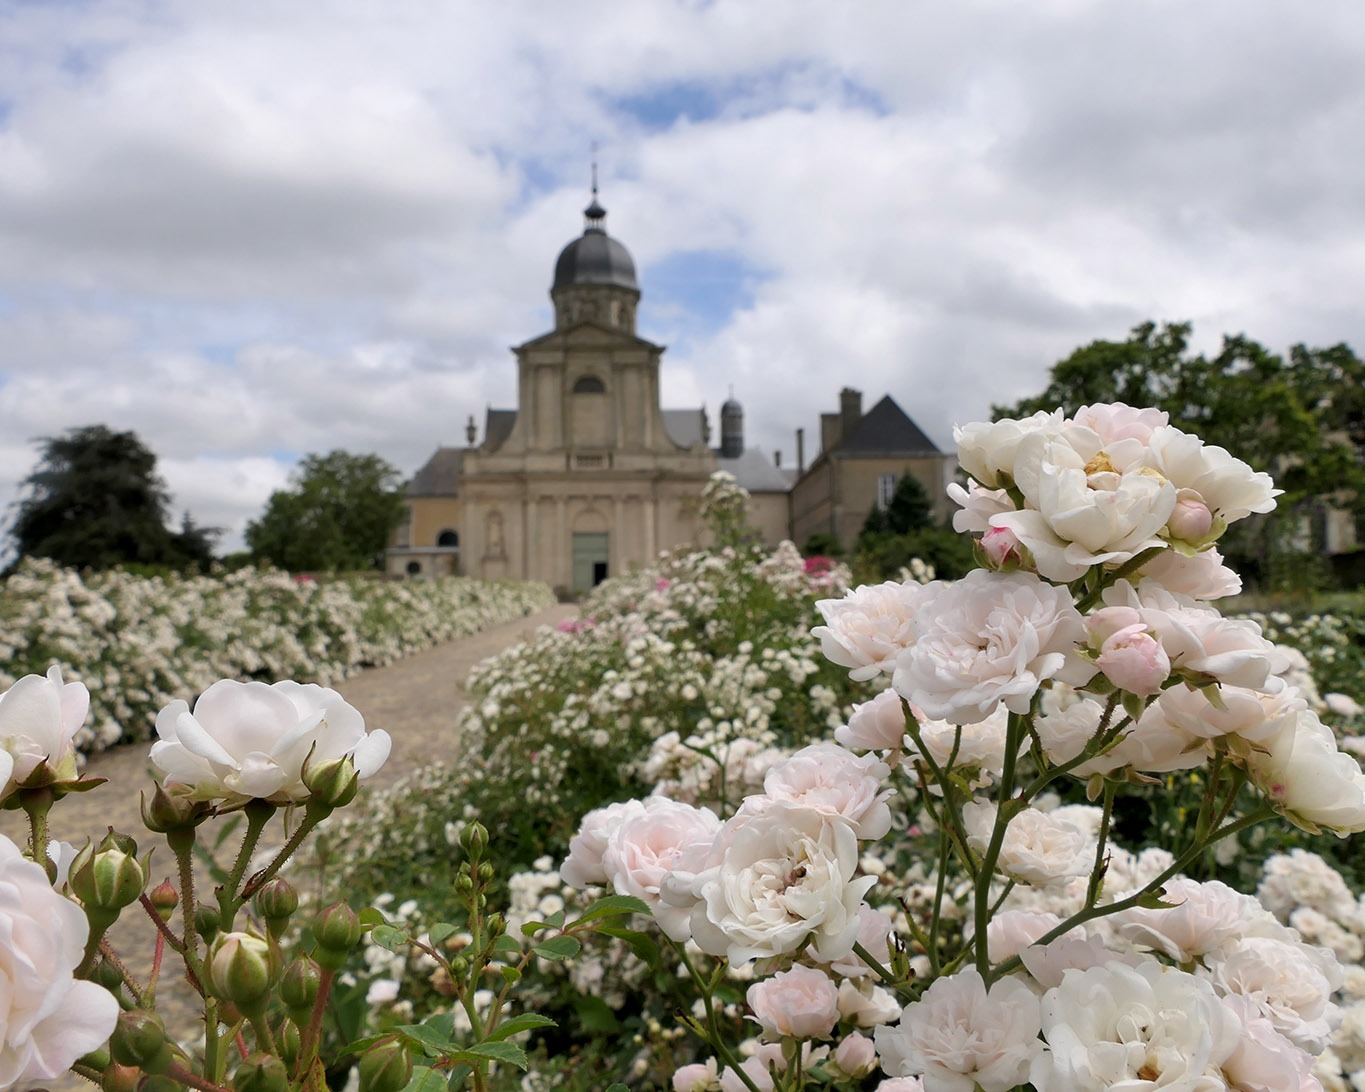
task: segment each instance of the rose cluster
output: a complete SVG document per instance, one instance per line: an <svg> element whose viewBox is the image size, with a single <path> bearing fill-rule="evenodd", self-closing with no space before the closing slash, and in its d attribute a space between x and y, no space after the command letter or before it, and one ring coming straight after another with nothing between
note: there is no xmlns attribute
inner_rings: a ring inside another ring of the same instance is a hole
<svg viewBox="0 0 1365 1092"><path fill-rule="evenodd" d="M825 1084L851 1080L881 1066L884 1088L1000 1092L1026 1083L1043 1092L1106 1088L1315 1089L1314 1064L1342 1017L1332 998L1344 981L1335 956L1224 884L1186 881L1180 870L1221 839L1277 813L1304 829L1345 835L1365 829L1365 775L1288 677L1293 665L1252 621L1225 618L1212 603L1240 587L1215 547L1229 523L1275 506L1270 477L1168 424L1164 413L1114 404L961 428L956 432L968 486L952 488L958 529L976 534L981 567L957 582L890 582L817 603L825 624L813 629L828 660L883 688L835 731L836 744L815 744L770 766L762 786L729 817L660 796L611 805L587 815L561 872L571 885L606 885L641 898L674 944L757 970L745 1000L763 1040L744 1061L711 1039L721 1062L687 1067L674 1078L677 1089L797 1088L779 1073L818 1072ZM876 877L861 873L867 846L892 830L891 786L914 796L941 842L940 861L966 879L963 949L943 952L933 939L955 884L938 884L927 929L885 914L867 902ZM1114 796L1126 785L1198 768L1208 789L1187 843L1122 868L1108 838ZM1100 808L1043 806L1067 779L1079 779ZM1241 815L1239 789L1258 789L1261 810Z"/></svg>

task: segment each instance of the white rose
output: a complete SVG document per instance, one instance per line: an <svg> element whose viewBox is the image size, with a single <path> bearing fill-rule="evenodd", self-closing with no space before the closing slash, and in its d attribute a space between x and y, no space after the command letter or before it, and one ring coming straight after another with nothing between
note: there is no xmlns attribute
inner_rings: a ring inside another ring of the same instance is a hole
<svg viewBox="0 0 1365 1092"><path fill-rule="evenodd" d="M841 1020L848 1020L860 1027L875 1027L897 1019L901 1008L894 995L887 990L866 980L859 982L852 979L845 979L839 983L839 1011Z"/></svg>
<svg viewBox="0 0 1365 1092"><path fill-rule="evenodd" d="M660 888L666 876L675 869L694 871L704 859L721 827L721 821L712 811L659 797L644 799L640 812L633 809L620 813L620 821L607 839L601 855L601 870L617 893L635 896L647 904L663 931L674 940L681 941L687 938L690 909L673 907L660 900Z"/></svg>
<svg viewBox="0 0 1365 1092"><path fill-rule="evenodd" d="M952 756L952 772L965 776L973 789L989 783L1002 773L1008 735L1008 712L1002 706L989 716L975 723L959 725L940 720L921 720L918 729L924 752L943 770ZM911 756L920 755L920 749L911 738L906 740L906 753ZM931 770L924 771L931 778L931 790L941 794L941 787L933 783ZM1021 751L1027 741L1021 740Z"/></svg>
<svg viewBox="0 0 1365 1092"><path fill-rule="evenodd" d="M744 803L778 800L808 807L848 822L861 840L877 840L890 830L891 816L887 800L894 790L883 787L891 769L874 755L858 756L836 744L821 743L806 747L771 767L764 778L764 797L751 797Z"/></svg>
<svg viewBox="0 0 1365 1092"><path fill-rule="evenodd" d="M989 959L994 965L1014 957L1059 925L1062 919L1056 914L1040 911L1010 910L996 913L987 924L987 946Z"/></svg>
<svg viewBox="0 0 1365 1092"><path fill-rule="evenodd" d="M963 724L983 721L1001 704L1014 713L1025 713L1043 682L1054 677L1078 685L1088 680L1096 670L1076 653L1084 639L1084 624L1067 591L1022 572L1005 574L976 569L960 581L947 585L937 582L924 587L928 594L914 620L915 640L896 660L892 686L929 717Z"/></svg>
<svg viewBox="0 0 1365 1092"><path fill-rule="evenodd" d="M1007 876L1025 884L1044 885L1090 874L1093 867L1096 853L1096 839L1067 819L1028 806L1013 816L1005 830L996 867ZM998 809L994 802L971 801L963 805L962 815L969 845L981 852L987 850L996 824Z"/></svg>
<svg viewBox="0 0 1365 1092"><path fill-rule="evenodd" d="M1252 780L1268 799L1292 819L1312 828L1325 828L1341 836L1365 830L1365 775L1354 756L1338 750L1334 735L1311 710L1306 709L1276 736L1259 744L1245 759Z"/></svg>
<svg viewBox="0 0 1365 1092"><path fill-rule="evenodd" d="M363 717L334 690L288 681L273 684L221 680L202 692L191 713L185 701L175 699L160 711L155 723L159 741L151 747L150 760L165 773L166 787L201 800L259 798L281 803L299 802L310 794L303 781L303 767L350 756L361 779L375 772L387 758L392 743L386 731L365 732Z"/></svg>
<svg viewBox="0 0 1365 1092"><path fill-rule="evenodd" d="M1169 415L1164 411L1153 408L1136 408L1120 402L1093 404L1081 407L1072 417L1072 422L1095 433L1103 444L1111 444L1123 439L1133 439L1145 444L1156 429L1168 425Z"/></svg>
<svg viewBox="0 0 1365 1092"><path fill-rule="evenodd" d="M0 696L0 800L9 795L44 762L62 781L77 777L74 736L85 721L89 705L88 689L79 682L63 683L60 668L54 664L44 676L33 674L22 677Z"/></svg>
<svg viewBox="0 0 1365 1092"><path fill-rule="evenodd" d="M847 724L835 729L835 740L842 745L853 749L887 751L899 751L903 745L906 722L900 696L892 689L886 689L867 702L853 705Z"/></svg>
<svg viewBox="0 0 1365 1092"><path fill-rule="evenodd" d="M1165 550L1151 558L1142 568L1139 578L1141 587L1149 582L1164 588L1171 593L1202 601L1237 595L1242 591L1242 580L1236 572L1224 564L1224 559L1217 549L1210 547L1191 556L1174 549Z"/></svg>
<svg viewBox="0 0 1365 1092"><path fill-rule="evenodd" d="M975 422L954 428L953 438L957 447L959 463L969 476L987 488L994 489L1014 478L1016 453L1024 438L1035 434L1054 435L1064 426L1064 414L1060 409L1050 412L1040 411L1026 419L1006 419L995 422Z"/></svg>
<svg viewBox="0 0 1365 1092"><path fill-rule="evenodd" d="M1195 493L1217 518L1227 525L1252 513L1265 513L1274 510L1275 498L1283 492L1275 488L1268 474L1253 471L1251 467L1219 447L1207 445L1198 437L1168 426L1154 431L1148 442L1150 464L1177 488Z"/></svg>
<svg viewBox="0 0 1365 1092"><path fill-rule="evenodd" d="M1180 876L1164 884L1163 902L1176 904L1166 909L1130 908L1109 917L1110 925L1131 943L1154 950L1181 964L1215 951L1251 931L1254 926L1274 922L1273 916L1252 896L1245 895L1218 881L1200 882Z"/></svg>
<svg viewBox="0 0 1365 1092"><path fill-rule="evenodd" d="M798 965L752 985L746 991L746 1001L755 1018L768 1036L775 1038L788 1037L804 1039L827 1037L839 1021L838 1000L838 987L824 972L802 965Z"/></svg>
<svg viewBox="0 0 1365 1092"><path fill-rule="evenodd" d="M603 857L608 843L614 833L626 820L642 816L646 809L638 799L610 804L590 811L581 820L578 833L569 841L569 855L559 869L562 880L569 887L580 890L589 886L607 884L608 878L603 866Z"/></svg>
<svg viewBox="0 0 1365 1092"><path fill-rule="evenodd" d="M1223 1003L1242 1021L1243 1033L1237 1048L1223 1066L1223 1072L1232 1086L1241 1092L1278 1092L1283 1089L1293 1092L1308 1092L1322 1087L1312 1076L1314 1057L1279 1033L1248 998L1232 995L1223 998Z"/></svg>
<svg viewBox="0 0 1365 1092"><path fill-rule="evenodd" d="M826 962L849 953L858 932L861 899L876 877L854 878L858 859L858 840L848 824L815 810L778 801L759 812L737 814L723 826L694 885L698 901L691 914L692 937L699 948L711 955L726 955L734 963L791 953L812 937L814 946Z"/></svg>
<svg viewBox="0 0 1365 1092"><path fill-rule="evenodd" d="M1207 982L1149 958L1134 968L1115 960L1089 969L1066 971L1059 985L1047 991L1042 1000L1042 1034L1049 1047L1035 1059L1027 1079L1041 1092L1098 1090L1121 1086L1170 1089L1185 1092L1220 1088L1219 1069L1236 1049L1241 1033L1240 1021L1221 1002Z"/></svg>
<svg viewBox="0 0 1365 1092"><path fill-rule="evenodd" d="M897 655L912 639L912 621L930 586L913 581L901 582L889 581L879 585L863 585L848 591L842 599L819 600L815 605L827 624L814 627L811 632L821 642L821 651L830 662L850 669L850 679L864 682L882 672L891 673Z"/></svg>
<svg viewBox="0 0 1365 1092"><path fill-rule="evenodd" d="M1203 973L1220 994L1246 997L1278 1031L1299 1046L1314 1054L1322 1052L1342 1017L1331 995L1342 984L1342 973L1334 955L1327 949L1309 946L1289 934L1281 938L1258 936L1244 937L1209 955Z"/></svg>
<svg viewBox="0 0 1365 1092"><path fill-rule="evenodd" d="M988 990L974 966L934 981L917 1002L905 1006L898 1027L877 1027L874 1040L885 1072L893 1076L924 1076L926 1092L1004 1092L1024 1082L1039 1048L1040 1011L1037 998L1022 981L1008 977L998 980Z"/></svg>
<svg viewBox="0 0 1365 1092"><path fill-rule="evenodd" d="M87 917L78 905L54 891L43 868L23 857L17 845L0 835L0 919L5 923L0 944L0 979L5 983L0 1011L0 1089L19 1083L57 1078L78 1058L102 1045L114 1029L120 1008L113 995L99 985L74 979L74 971L82 960L88 935Z"/></svg>

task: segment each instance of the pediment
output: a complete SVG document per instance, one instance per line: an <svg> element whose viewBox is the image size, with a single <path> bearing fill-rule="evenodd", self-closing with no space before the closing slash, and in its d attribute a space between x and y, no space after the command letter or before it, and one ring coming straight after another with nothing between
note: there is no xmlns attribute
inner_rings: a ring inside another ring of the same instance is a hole
<svg viewBox="0 0 1365 1092"><path fill-rule="evenodd" d="M556 330L530 340L514 348L519 353L533 349L584 349L605 350L623 348L645 349L657 353L663 352L665 347L611 327L591 321L583 321L565 330Z"/></svg>

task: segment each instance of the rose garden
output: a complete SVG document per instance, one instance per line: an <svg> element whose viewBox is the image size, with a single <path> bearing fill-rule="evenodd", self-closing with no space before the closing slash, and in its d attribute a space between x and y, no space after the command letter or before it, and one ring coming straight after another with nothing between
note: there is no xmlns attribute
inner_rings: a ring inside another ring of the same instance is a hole
<svg viewBox="0 0 1365 1092"><path fill-rule="evenodd" d="M1350 834L1365 830L1365 777L1359 764L1365 621L1351 614L1220 612L1242 586L1218 550L1228 527L1275 507L1272 479L1150 411L1113 404L958 428L957 530L974 538L978 568L946 582L910 558L900 580L853 587L845 566L748 543L742 491L718 475L700 499L711 545L675 551L592 592L574 622L540 632L477 668L449 750L393 789L364 788L389 754L389 737L330 687L349 672L546 605L548 589L453 580L425 584L299 583L278 572L164 581L24 565L0 593L0 639L9 653L0 713L0 802L28 820L23 845L0 838L0 1087L43 1085L70 1070L112 1092L322 1090L800 1090L1340 1090L1365 1088L1365 901ZM82 847L63 844L63 800L75 793L141 793L143 825ZM82 775L81 753L148 742L159 783L114 786ZM158 985L184 978L198 1001L189 1024L158 1010ZM110 937L119 918L140 924L149 973Z"/></svg>

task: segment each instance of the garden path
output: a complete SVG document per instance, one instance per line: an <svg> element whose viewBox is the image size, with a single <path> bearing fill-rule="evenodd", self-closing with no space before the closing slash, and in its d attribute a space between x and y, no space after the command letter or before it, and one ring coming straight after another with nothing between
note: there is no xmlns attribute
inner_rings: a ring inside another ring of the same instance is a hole
<svg viewBox="0 0 1365 1092"><path fill-rule="evenodd" d="M403 658L389 666L367 669L335 686L338 691L363 714L368 729L383 728L394 738L393 752L385 766L364 784L375 787L387 787L426 762L450 755L456 718L466 702L465 682L471 667L531 635L541 626L553 625L576 614L576 605L558 604L540 612ZM53 811L52 836L81 847L88 837L98 840L111 826L138 839L141 850L158 842L140 823L139 794L150 785L147 743L117 747L91 757L85 772L89 776L107 778L109 783L88 793L75 794L60 802ZM110 933L115 948L128 957L136 975L144 980L150 964L149 924L129 909ZM166 983L159 992L158 1008L174 1031L185 1033L192 1018L192 999L183 983ZM0 831L21 844L28 836L22 812L0 812ZM174 870L173 860L162 842L153 861L152 884L158 883ZM71 1075L48 1083L53 1092L91 1088L89 1084Z"/></svg>

